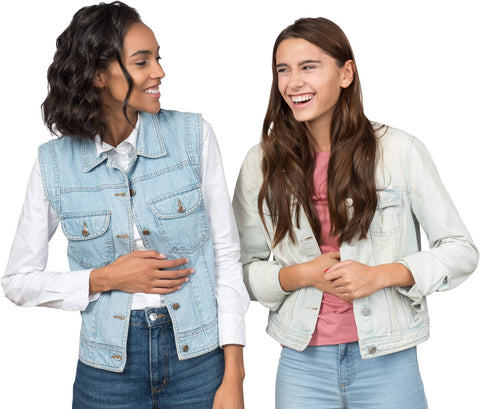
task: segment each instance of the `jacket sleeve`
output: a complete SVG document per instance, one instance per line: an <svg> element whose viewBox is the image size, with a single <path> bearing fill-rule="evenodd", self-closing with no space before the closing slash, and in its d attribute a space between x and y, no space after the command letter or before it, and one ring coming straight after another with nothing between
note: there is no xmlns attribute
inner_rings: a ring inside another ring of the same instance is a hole
<svg viewBox="0 0 480 409"><path fill-rule="evenodd" d="M271 259L271 251L266 238L266 234L257 207L258 192L261 181L260 158L260 150L258 145L248 153L241 168L235 190L233 201L234 212L240 237L241 249L241 260L243 267L244 281L252 300L258 301L271 310L275 311L279 308L289 293L281 288L278 275L283 264Z"/></svg>
<svg viewBox="0 0 480 409"><path fill-rule="evenodd" d="M412 137L411 149L407 166L411 205L412 212L424 231L428 239L430 249L412 254L402 258L400 262L410 269L415 280L413 287L396 289L401 293L412 299L414 304L420 303L421 298L434 292L452 289L467 279L476 268L478 261L478 251L474 244L453 203L451 198L441 180L430 155L425 146L417 138Z"/></svg>

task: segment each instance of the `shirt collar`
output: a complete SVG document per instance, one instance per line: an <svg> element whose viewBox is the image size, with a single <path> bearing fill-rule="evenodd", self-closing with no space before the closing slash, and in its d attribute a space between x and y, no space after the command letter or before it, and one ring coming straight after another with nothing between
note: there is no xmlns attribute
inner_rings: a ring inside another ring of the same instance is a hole
<svg viewBox="0 0 480 409"><path fill-rule="evenodd" d="M102 140L98 134L94 138L95 145L97 153L97 156L99 156L103 153L107 153L113 150L122 155L131 154L135 149L137 144L138 132L139 121L137 121L137 125L132 131L129 136L116 147L114 147L107 143Z"/></svg>

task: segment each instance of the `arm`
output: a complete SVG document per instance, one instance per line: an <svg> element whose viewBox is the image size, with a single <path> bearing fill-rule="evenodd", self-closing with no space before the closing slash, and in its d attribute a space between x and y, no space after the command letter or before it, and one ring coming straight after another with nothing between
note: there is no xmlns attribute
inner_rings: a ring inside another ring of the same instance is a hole
<svg viewBox="0 0 480 409"><path fill-rule="evenodd" d="M68 273L58 271L46 271L48 255L48 244L58 225L58 220L45 195L38 160L34 166L30 176L24 203L20 216L5 273L2 279L2 283L6 297L16 304L22 306L43 306L68 310L82 310L86 308L89 302L89 278L90 270L73 271Z"/></svg>
<svg viewBox="0 0 480 409"><path fill-rule="evenodd" d="M279 273L284 264L274 260L269 260L271 252L265 237L263 226L257 208L257 200L261 174L260 162L262 154L258 146L250 150L242 165L237 181L233 201L233 207L240 238L241 248L241 261L243 265L244 280L252 300L257 300L271 310L277 310L289 293L282 288L279 278Z"/></svg>
<svg viewBox="0 0 480 409"><path fill-rule="evenodd" d="M411 298L414 302L418 302L422 297L437 291L452 289L468 278L475 269L478 262L478 251L459 215L451 198L442 182L430 155L424 145L412 136L412 148L410 156L408 181L410 191L412 211L428 238L430 250L419 252L402 258L398 261L411 271L415 284L407 287L397 287L398 291Z"/></svg>
<svg viewBox="0 0 480 409"><path fill-rule="evenodd" d="M243 381L244 377L243 348L245 344L245 314L248 308L249 298L242 279L242 268L240 262L240 247L238 235L224 174L219 148L213 131L209 124L204 121L203 126L203 145L201 171L202 193L209 220L215 255L216 279L216 293L218 313L219 341L223 349L225 358L225 369L223 381L216 394L213 408L243 408Z"/></svg>

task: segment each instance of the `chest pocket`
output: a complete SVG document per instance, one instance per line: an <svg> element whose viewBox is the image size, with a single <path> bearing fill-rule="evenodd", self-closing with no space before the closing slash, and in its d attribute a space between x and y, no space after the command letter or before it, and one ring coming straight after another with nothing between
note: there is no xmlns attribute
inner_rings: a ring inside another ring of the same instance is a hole
<svg viewBox="0 0 480 409"><path fill-rule="evenodd" d="M399 214L402 201L402 195L400 191L391 189L385 190L377 191L377 206L373 220L370 227L370 233L376 235L388 235L399 229Z"/></svg>
<svg viewBox="0 0 480 409"><path fill-rule="evenodd" d="M61 215L60 220L63 232L68 240L68 255L84 268L97 268L110 263L113 261L113 243L110 226L111 211L94 211L92 212L82 212L68 213Z"/></svg>
<svg viewBox="0 0 480 409"><path fill-rule="evenodd" d="M149 202L150 207L156 217L156 222L160 230L161 235L170 252L181 254L193 253L199 249L209 237L209 226L202 199L201 189L200 185L193 185L167 194L159 198L154 199Z"/></svg>

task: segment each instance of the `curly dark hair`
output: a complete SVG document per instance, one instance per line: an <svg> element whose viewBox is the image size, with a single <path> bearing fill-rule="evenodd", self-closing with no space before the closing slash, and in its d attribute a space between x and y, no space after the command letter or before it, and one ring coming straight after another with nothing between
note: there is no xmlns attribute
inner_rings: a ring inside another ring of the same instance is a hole
<svg viewBox="0 0 480 409"><path fill-rule="evenodd" d="M105 127L101 114L102 108L98 89L94 87L93 82L98 71L107 68L115 59L119 64L129 85L129 89L123 104L124 114L128 121L126 114L126 108L133 84L132 80L121 60L121 52L125 34L131 24L142 21L136 10L119 1L108 4L104 3L81 8L74 16L71 22L64 32L57 38L54 59L48 70L47 76L48 82L48 94L42 105L43 119L52 134L59 136L67 135L91 138L98 134L103 138Z"/></svg>

